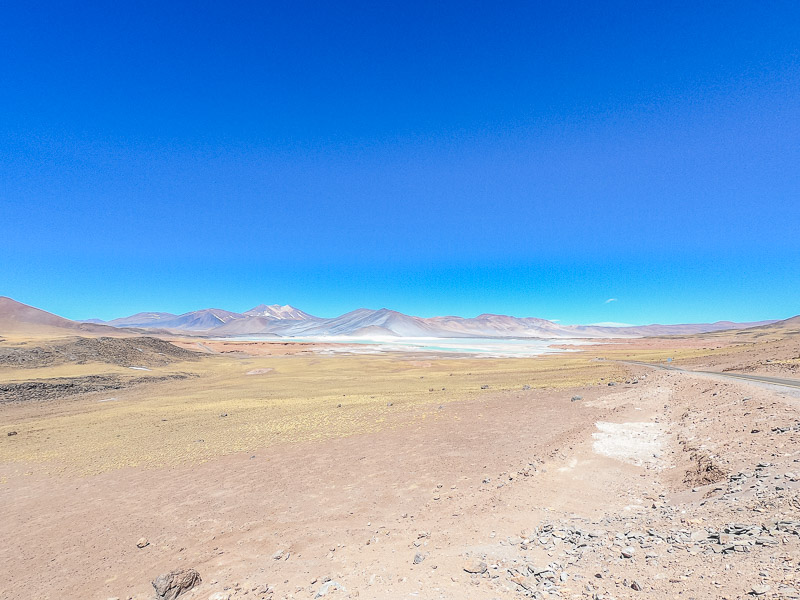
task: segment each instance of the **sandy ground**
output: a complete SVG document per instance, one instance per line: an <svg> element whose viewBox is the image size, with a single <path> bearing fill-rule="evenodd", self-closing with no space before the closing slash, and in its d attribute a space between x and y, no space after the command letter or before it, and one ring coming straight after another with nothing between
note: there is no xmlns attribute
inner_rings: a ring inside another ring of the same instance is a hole
<svg viewBox="0 0 800 600"><path fill-rule="evenodd" d="M522 360L317 357L259 355L211 357L214 375L123 390L124 401L104 402L92 393L50 403L0 405L0 503L3 507L0 598L154 598L151 582L160 573L191 567L200 572L202 583L179 598L580 598L683 598L800 597L800 394L784 388L591 360L598 348L589 355ZM606 357L653 358L648 352L672 352L678 361L702 361L702 354L680 355L681 348L601 348ZM215 440L209 453L188 452L197 434ZM293 422L305 423L283 439L268 424ZM749 364L758 364L770 351L766 345L751 355ZM779 362L792 348L777 343L773 355ZM161 368L203 370L202 362ZM270 435L253 436L253 423L266 428ZM19 380L20 370L4 373L6 380ZM705 352L710 366L723 355Z"/></svg>

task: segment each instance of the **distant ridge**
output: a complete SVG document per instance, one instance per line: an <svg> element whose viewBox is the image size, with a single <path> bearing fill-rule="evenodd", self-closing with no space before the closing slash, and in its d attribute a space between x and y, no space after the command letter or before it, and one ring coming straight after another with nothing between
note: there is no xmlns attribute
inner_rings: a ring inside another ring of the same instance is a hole
<svg viewBox="0 0 800 600"><path fill-rule="evenodd" d="M0 297L0 334L48 334L56 335L88 333L118 334L127 329L129 333L151 332L199 335L219 337L254 336L309 337L342 336L373 338L385 337L482 338L530 338L553 339L582 338L624 338L671 335L683 335L755 328L773 328L796 329L800 326L800 316L781 321L773 320L748 323L721 321L713 323L664 325L656 324L640 326L564 325L543 319L529 317L524 318L486 313L473 318L453 316L422 318L383 308L377 310L361 308L334 318L319 318L289 305L260 305L241 314L223 309L203 309L178 315L164 312L144 312L102 323L97 320L76 322L21 303L7 297Z"/></svg>
<svg viewBox="0 0 800 600"><path fill-rule="evenodd" d="M790 318L752 327L745 330L738 330L737 333L753 333L758 335L767 334L800 334L800 315Z"/></svg>
<svg viewBox="0 0 800 600"><path fill-rule="evenodd" d="M687 335L733 329L740 329L773 324L775 320L746 323L720 321L715 323L631 326L585 325L564 325L543 319L528 317L524 318L486 313L473 318L450 316L424 318L408 315L385 308L375 310L361 308L333 318L320 318L289 305L261 304L241 314L220 309L204 309L179 315L157 312L140 313L129 317L109 321L108 325L159 329L222 337L267 335L289 337L345 336L364 337L433 337L440 338L491 337L495 338L512 337L553 339L578 338L640 337L670 335Z"/></svg>
<svg viewBox="0 0 800 600"><path fill-rule="evenodd" d="M165 313L144 313L149 314L165 315L166 316L154 319L149 323L142 323L136 324L137 327L181 330L186 331L207 331L221 326L238 319L247 318L240 314L221 309L212 308L195 311L176 316Z"/></svg>
<svg viewBox="0 0 800 600"><path fill-rule="evenodd" d="M151 326L155 325L159 322L177 317L177 315L161 312L146 312L136 314L126 318L121 318L106 322L104 323L117 327L126 327ZM90 320L84 322L100 322L100 320Z"/></svg>

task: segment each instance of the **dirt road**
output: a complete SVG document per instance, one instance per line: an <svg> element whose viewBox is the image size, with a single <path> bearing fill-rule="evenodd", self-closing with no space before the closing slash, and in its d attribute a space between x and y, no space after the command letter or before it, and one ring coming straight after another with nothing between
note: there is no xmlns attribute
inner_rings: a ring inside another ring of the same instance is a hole
<svg viewBox="0 0 800 600"><path fill-rule="evenodd" d="M637 361L617 361L625 364L643 366L664 370L681 372L690 374L707 375L718 377L745 380L791 388L800 389L800 380L796 379L757 375L727 372L709 371L691 370L669 365L649 363Z"/></svg>

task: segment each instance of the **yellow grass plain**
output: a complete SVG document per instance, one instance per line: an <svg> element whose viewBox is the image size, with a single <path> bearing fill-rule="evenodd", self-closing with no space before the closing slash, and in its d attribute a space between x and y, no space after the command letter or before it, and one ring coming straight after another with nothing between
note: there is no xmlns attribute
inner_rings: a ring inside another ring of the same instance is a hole
<svg viewBox="0 0 800 600"><path fill-rule="evenodd" d="M410 357L406 355L362 356L282 356L245 358L229 355L208 356L197 362L183 362L145 372L101 364L67 365L34 369L4 369L0 374L2 382L113 373L136 377L184 373L191 377L49 401L6 404L0 430L0 463L25 464L26 472L89 474L129 467L155 467L206 461L214 457L239 452L253 452L279 444L352 435L436 417L442 404L505 390L576 387L625 376L621 366L608 362L599 362L586 355L566 354L520 359ZM266 374L246 375L255 369L273 369Z"/></svg>

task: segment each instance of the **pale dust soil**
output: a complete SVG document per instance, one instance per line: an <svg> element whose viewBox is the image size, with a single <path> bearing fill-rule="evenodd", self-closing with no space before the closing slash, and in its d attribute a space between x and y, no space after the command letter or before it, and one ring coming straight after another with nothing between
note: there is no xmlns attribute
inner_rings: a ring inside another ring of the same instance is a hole
<svg viewBox="0 0 800 600"><path fill-rule="evenodd" d="M164 468L115 470L87 477L27 475L19 464L0 464L1 560L6 575L0 581L0 599L153 598L152 578L173 569L195 567L204 582L180 598L204 600L219 592L232 598L314 598L323 589L330 598L740 598L751 592L767 598L800 597L800 397L797 392L744 382L722 382L687 374L630 367L629 384L554 391L534 390L494 392L446 404L429 419L344 438L280 445L191 465ZM463 567L471 559L487 564L484 574L468 574ZM610 444L598 444L598 434L612 436ZM142 536L150 543L142 549L135 544ZM719 532L734 540L727 546Z"/></svg>

